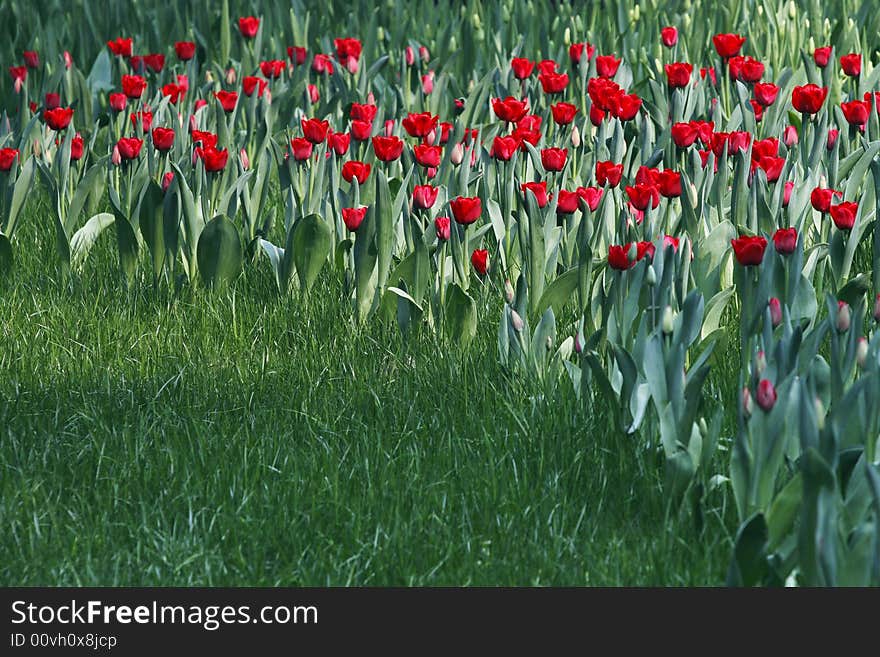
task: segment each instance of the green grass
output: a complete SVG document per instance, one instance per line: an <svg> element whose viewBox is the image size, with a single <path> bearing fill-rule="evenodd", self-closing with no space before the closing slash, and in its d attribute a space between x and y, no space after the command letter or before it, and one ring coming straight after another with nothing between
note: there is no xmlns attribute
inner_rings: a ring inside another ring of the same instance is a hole
<svg viewBox="0 0 880 657"><path fill-rule="evenodd" d="M701 529L688 513L667 512L663 487L663 459L634 438L611 431L601 403L578 402L569 391L545 400L500 369L494 340L501 305L486 294L477 339L466 350L423 332L403 342L394 322L377 321L355 330L339 276L326 269L310 299L277 295L265 260L224 293L153 291L143 266L143 281L129 291L118 280L112 229L103 236L81 274L59 283L47 211L27 215L16 240L17 270L0 284L0 540L0 583L7 585L663 585L724 583L735 519L725 492L716 491L706 496ZM714 472L726 471L726 454L719 455Z"/></svg>

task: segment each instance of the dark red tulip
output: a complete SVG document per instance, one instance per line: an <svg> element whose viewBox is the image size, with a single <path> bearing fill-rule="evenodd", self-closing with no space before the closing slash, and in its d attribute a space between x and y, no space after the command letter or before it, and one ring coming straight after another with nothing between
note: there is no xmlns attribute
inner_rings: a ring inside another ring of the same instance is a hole
<svg viewBox="0 0 880 657"><path fill-rule="evenodd" d="M832 46L827 46L823 47L815 48L813 55L814 61L816 65L822 68L825 68L829 62L832 50Z"/></svg>
<svg viewBox="0 0 880 657"><path fill-rule="evenodd" d="M361 186L366 182L371 170L371 165L360 161L355 161L354 160L345 163L342 167L341 172L342 178L350 184L355 178Z"/></svg>
<svg viewBox="0 0 880 657"><path fill-rule="evenodd" d="M450 207L456 222L466 226L472 224L481 216L482 210L482 205L480 197L458 197L450 201Z"/></svg>
<svg viewBox="0 0 880 657"><path fill-rule="evenodd" d="M539 208L545 208L549 201L546 185L546 182L542 181L543 182L529 182L521 184L521 190L524 196L525 197L529 192L533 195Z"/></svg>
<svg viewBox="0 0 880 657"><path fill-rule="evenodd" d="M264 77L271 79L279 78L285 69L285 63L281 60L269 60L260 62L260 70Z"/></svg>
<svg viewBox="0 0 880 657"><path fill-rule="evenodd" d="M553 148L545 148L540 151L542 165L546 171L551 171L556 172L560 171L564 168L567 158L567 149Z"/></svg>
<svg viewBox="0 0 880 657"><path fill-rule="evenodd" d="M615 117L622 121L628 121L633 119L637 114L642 104L641 98L636 94L623 94L618 97L616 109L611 112Z"/></svg>
<svg viewBox="0 0 880 657"><path fill-rule="evenodd" d="M670 26L661 29L661 43L668 48L672 48L678 43L678 32L677 28Z"/></svg>
<svg viewBox="0 0 880 657"><path fill-rule="evenodd" d="M606 117L606 112L594 104L590 108L589 113L589 117L591 122L595 127L599 127L603 121Z"/></svg>
<svg viewBox="0 0 880 657"><path fill-rule="evenodd" d="M772 383L766 379L762 379L758 384L756 395L756 400L759 407L765 412L771 411L777 400L777 393Z"/></svg>
<svg viewBox="0 0 880 657"><path fill-rule="evenodd" d="M747 266L751 266L760 265L763 259L765 249L768 241L762 236L741 236L733 240L732 238L731 243L736 259L740 265Z"/></svg>
<svg viewBox="0 0 880 657"><path fill-rule="evenodd" d="M152 139L154 147L161 152L167 152L172 148L174 140L175 134L174 130L170 128L156 127L152 132Z"/></svg>
<svg viewBox="0 0 880 657"><path fill-rule="evenodd" d="M136 138L126 138L124 137L119 139L116 145L120 156L124 160L132 160L138 157L140 153L143 144L143 140Z"/></svg>
<svg viewBox="0 0 880 657"><path fill-rule="evenodd" d="M586 53L586 61L592 59L596 48L590 43L572 43L569 48L569 55L570 59L573 64L578 64L583 54Z"/></svg>
<svg viewBox="0 0 880 657"><path fill-rule="evenodd" d="M812 207L816 210L823 213L829 212L834 194L835 195L842 198L842 192L827 188L821 188L817 187L812 190L810 197Z"/></svg>
<svg viewBox="0 0 880 657"><path fill-rule="evenodd" d="M1 149L0 150L0 171L7 172L11 169L15 161L19 156L19 150L6 147Z"/></svg>
<svg viewBox="0 0 880 657"><path fill-rule="evenodd" d="M318 144L324 142L326 138L330 127L328 121L324 121L314 118L301 120L301 125L304 137L314 144Z"/></svg>
<svg viewBox="0 0 880 657"><path fill-rule="evenodd" d="M566 190L560 189L557 196L557 201L556 210L557 214L571 215L579 208L579 196L577 192L571 192Z"/></svg>
<svg viewBox="0 0 880 657"><path fill-rule="evenodd" d="M401 139L395 136L384 137L382 136L376 136L371 139L376 158L384 162L390 162L399 158L403 152L404 143Z"/></svg>
<svg viewBox="0 0 880 657"><path fill-rule="evenodd" d="M676 146L680 148L686 148L694 144L699 134L697 127L690 123L675 123L671 128L671 137Z"/></svg>
<svg viewBox="0 0 880 657"><path fill-rule="evenodd" d="M830 213L833 221L836 227L841 230L848 231L852 229L854 225L858 208L858 203L854 202L847 202L845 201L830 207Z"/></svg>
<svg viewBox="0 0 880 657"><path fill-rule="evenodd" d="M216 146L218 139L217 135L208 131L191 130L191 137L194 145L200 145L206 147L211 147Z"/></svg>
<svg viewBox="0 0 880 657"><path fill-rule="evenodd" d="M494 158L501 161L509 161L519 146L519 142L513 137L507 136L509 137L495 137L491 148L490 155Z"/></svg>
<svg viewBox="0 0 880 657"><path fill-rule="evenodd" d="M205 146L207 147L195 149L196 156L200 158L203 162L207 172L218 172L223 170L226 166L228 159L228 149L219 150L212 146Z"/></svg>
<svg viewBox="0 0 880 657"><path fill-rule="evenodd" d="M441 216L434 219L435 230L438 240L443 241L448 241L451 235L451 223L449 217Z"/></svg>
<svg viewBox="0 0 880 657"><path fill-rule="evenodd" d="M214 92L215 99L216 98L225 112L229 113L234 111L238 100L238 96L237 92L231 91L222 91Z"/></svg>
<svg viewBox="0 0 880 657"><path fill-rule="evenodd" d="M372 136L372 123L366 121L354 120L351 124L350 132L353 138L357 141L367 141Z"/></svg>
<svg viewBox="0 0 880 657"><path fill-rule="evenodd" d="M590 210L594 212L597 208L601 200L604 189L597 187L578 187L576 192L579 197L584 200Z"/></svg>
<svg viewBox="0 0 880 657"><path fill-rule="evenodd" d="M334 71L333 60L329 55L323 54L316 54L313 58L311 67L313 71L319 74L323 74L332 75Z"/></svg>
<svg viewBox="0 0 880 657"><path fill-rule="evenodd" d="M471 256L471 263L477 273L482 276L486 275L488 268L488 250L482 249L475 249Z"/></svg>
<svg viewBox="0 0 880 657"><path fill-rule="evenodd" d="M121 79L121 84L123 92L129 99L140 99L146 88L147 84L146 80L142 77L138 75L123 75Z"/></svg>
<svg viewBox="0 0 880 657"><path fill-rule="evenodd" d="M432 146L425 144L414 146L414 157L417 163L424 167L438 167L440 164L441 155L442 151L440 146Z"/></svg>
<svg viewBox="0 0 880 657"><path fill-rule="evenodd" d="M840 59L841 68L847 76L854 77L858 77L861 72L861 55L857 53L852 53L841 56Z"/></svg>
<svg viewBox="0 0 880 657"><path fill-rule="evenodd" d="M287 50L288 57L292 63L298 66L303 65L307 58L307 47L289 46Z"/></svg>
<svg viewBox="0 0 880 657"><path fill-rule="evenodd" d="M31 69L37 69L40 65L40 61L38 53L35 51L23 51L23 58L26 66Z"/></svg>
<svg viewBox="0 0 880 657"><path fill-rule="evenodd" d="M330 130L328 133L327 138L328 148L331 149L339 156L346 154L350 145L350 135L347 133L337 133Z"/></svg>
<svg viewBox="0 0 880 657"><path fill-rule="evenodd" d="M738 54L742 46L745 42L746 38L737 34L727 33L729 34L718 34L713 37L713 44L718 54L724 59L728 59Z"/></svg>
<svg viewBox="0 0 880 657"><path fill-rule="evenodd" d="M352 38L336 38L334 41L334 46L338 60L344 65L353 60L357 62L361 56L362 48L362 44L358 39Z"/></svg>
<svg viewBox="0 0 880 657"><path fill-rule="evenodd" d="M428 112L417 114L411 113L401 121L403 127L410 136L418 138L424 138L434 131L438 125L439 117Z"/></svg>
<svg viewBox="0 0 880 657"><path fill-rule="evenodd" d="M569 76L565 73L545 73L538 76L538 78L543 90L547 94L554 94L563 93L569 82Z"/></svg>
<svg viewBox="0 0 880 657"><path fill-rule="evenodd" d="M130 120L134 128L137 129L139 123L144 133L148 133L152 125L153 116L151 111L146 110L135 112L130 114Z"/></svg>
<svg viewBox="0 0 880 657"><path fill-rule="evenodd" d="M267 81L255 76L245 76L242 81L242 88L245 95L249 97L253 95L255 89L258 89L257 94L260 98L263 94L267 85Z"/></svg>
<svg viewBox="0 0 880 657"><path fill-rule="evenodd" d="M150 54L144 56L143 61L147 68L157 73L161 72L164 67L165 59L164 54Z"/></svg>
<svg viewBox="0 0 880 657"><path fill-rule="evenodd" d="M819 87L814 84L806 84L808 85L794 87L792 94L792 105L798 111L805 114L814 114L818 112L824 102L828 92L827 87Z"/></svg>
<svg viewBox="0 0 880 657"><path fill-rule="evenodd" d="M678 62L665 65L665 70L667 77L667 83L670 88L684 88L689 84L693 69L692 64L683 62Z"/></svg>
<svg viewBox="0 0 880 657"><path fill-rule="evenodd" d="M772 105L775 101L779 91L779 87L772 83L769 82L765 83L759 83L754 86L754 97L757 102L764 107Z"/></svg>
<svg viewBox="0 0 880 657"><path fill-rule="evenodd" d="M791 227L789 228L780 228L774 233L773 238L774 245L776 252L782 255L789 255L795 251L798 237L796 228Z"/></svg>
<svg viewBox="0 0 880 657"><path fill-rule="evenodd" d="M596 163L595 173L598 185L605 186L616 187L620 182L622 176L623 164L615 164L610 161L601 161Z"/></svg>
<svg viewBox="0 0 880 657"><path fill-rule="evenodd" d="M577 113L577 107L569 103L561 102L551 105L551 111L554 122L558 125L568 125L573 121Z"/></svg>
<svg viewBox="0 0 880 657"><path fill-rule="evenodd" d="M9 69L10 74L15 84L19 85L24 83L27 77L27 67L23 66L10 66ZM16 87L16 91L19 89Z"/></svg>
<svg viewBox="0 0 880 657"><path fill-rule="evenodd" d="M239 30L242 36L247 39L253 39L258 32L260 20L252 16L247 17L242 17L238 19Z"/></svg>
<svg viewBox="0 0 880 657"><path fill-rule="evenodd" d="M130 57L132 53L132 38L125 38L119 37L114 40L106 42L111 53L115 56Z"/></svg>
<svg viewBox="0 0 880 657"><path fill-rule="evenodd" d="M503 100L495 97L492 101L492 106L496 116L503 121L510 123L515 123L521 120L528 112L528 100L520 101L510 96Z"/></svg>
<svg viewBox="0 0 880 657"><path fill-rule="evenodd" d="M185 92L183 88L176 84L169 83L162 86L162 92L163 96L168 96L172 105L176 105Z"/></svg>
<svg viewBox="0 0 880 657"><path fill-rule="evenodd" d="M347 229L352 232L356 232L360 226L364 219L368 208L364 206L365 207L353 208L343 208L341 210L343 221Z"/></svg>
<svg viewBox="0 0 880 657"><path fill-rule="evenodd" d="M790 200L794 185L794 181L787 181L784 183L783 198L782 205L784 208L788 206Z"/></svg>
<svg viewBox="0 0 880 657"><path fill-rule="evenodd" d="M378 108L376 105L370 104L365 104L353 103L350 112L350 118L354 121L363 121L371 124L375 118Z"/></svg>
<svg viewBox="0 0 880 657"><path fill-rule="evenodd" d="M634 266L636 261L630 261L628 255L631 248L631 242L623 245L609 245L607 262L612 269L623 271L628 269Z"/></svg>
<svg viewBox="0 0 880 657"><path fill-rule="evenodd" d="M430 209L434 205L440 189L429 185L416 185L412 195L413 207L417 209Z"/></svg>
<svg viewBox="0 0 880 657"><path fill-rule="evenodd" d="M60 94L50 92L45 94L44 105L44 109L54 109L60 107Z"/></svg>
<svg viewBox="0 0 880 657"><path fill-rule="evenodd" d="M69 125L75 110L72 108L63 108L59 107L57 108L43 111L43 117L47 125L53 130L58 131L65 129Z"/></svg>
<svg viewBox="0 0 880 657"><path fill-rule="evenodd" d="M661 195L667 198L671 198L680 197L682 190L680 173L672 170L663 170L655 177L656 185Z"/></svg>
<svg viewBox="0 0 880 657"><path fill-rule="evenodd" d="M598 75L603 78L612 78L616 73L622 60L612 55L601 55L596 57L596 67Z"/></svg>
<svg viewBox="0 0 880 657"><path fill-rule="evenodd" d="M768 156L761 156L753 160L754 167L762 169L765 172L768 182L776 182L779 178L786 161L785 158L767 155Z"/></svg>
<svg viewBox="0 0 880 657"><path fill-rule="evenodd" d="M648 207L655 208L659 205L659 189L655 185L649 184L639 183L634 186L626 186L625 190L632 205L637 209L644 212Z"/></svg>
<svg viewBox="0 0 880 657"><path fill-rule="evenodd" d="M851 125L861 127L867 123L870 112L870 104L865 101L856 101L847 102L841 103L841 109L847 122Z"/></svg>
<svg viewBox="0 0 880 657"><path fill-rule="evenodd" d="M535 63L525 58L513 58L511 62L511 67L517 79L522 80L529 77L533 72Z"/></svg>
<svg viewBox="0 0 880 657"><path fill-rule="evenodd" d="M196 50L196 45L194 42L186 41L179 41L174 44L175 52L178 58L183 61L187 61L193 58Z"/></svg>
<svg viewBox="0 0 880 657"><path fill-rule="evenodd" d="M304 138L293 138L291 141L291 148L293 156L296 161L303 161L307 160L311 157L313 150L313 143Z"/></svg>

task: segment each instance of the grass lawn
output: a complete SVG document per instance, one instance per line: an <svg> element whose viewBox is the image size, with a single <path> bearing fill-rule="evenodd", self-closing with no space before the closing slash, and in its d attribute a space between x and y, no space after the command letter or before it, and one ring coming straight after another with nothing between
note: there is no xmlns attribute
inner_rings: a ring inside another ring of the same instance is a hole
<svg viewBox="0 0 880 657"><path fill-rule="evenodd" d="M55 273L50 214L45 204L32 204L18 236L16 272L0 282L0 554L0 583L7 585L697 585L723 583L736 521L729 494L718 490L706 495L700 528L690 513L667 515L663 490L663 457L613 429L600 400L585 404L568 391L545 400L506 375L498 363L495 333L501 305L497 293L484 295L477 339L464 351L425 331L404 342L394 322L374 320L360 331L353 327L341 276L327 267L307 304L295 294L279 297L265 259L227 291L154 292L146 274L130 292L119 282L112 228L101 239L82 272L62 282ZM722 365L711 376L726 398L735 398ZM712 472L727 472L727 452L720 452Z"/></svg>

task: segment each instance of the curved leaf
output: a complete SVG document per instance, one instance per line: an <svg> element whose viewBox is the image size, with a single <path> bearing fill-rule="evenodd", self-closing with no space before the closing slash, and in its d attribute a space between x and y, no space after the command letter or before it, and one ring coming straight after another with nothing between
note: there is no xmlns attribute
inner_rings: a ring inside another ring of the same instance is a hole
<svg viewBox="0 0 880 657"><path fill-rule="evenodd" d="M79 267L84 261L90 250L103 230L113 224L115 220L114 214L105 212L92 216L72 237L70 241L70 247L73 267Z"/></svg>
<svg viewBox="0 0 880 657"><path fill-rule="evenodd" d="M243 252L240 238L236 228L229 218L224 215L218 215L206 224L199 237L197 247L197 255L199 271L204 283L209 287L218 287L236 277L241 271L243 259Z"/></svg>
<svg viewBox="0 0 880 657"><path fill-rule="evenodd" d="M309 291L329 256L332 244L332 235L330 227L318 214L311 214L298 221L293 230L293 260L300 283L301 290L305 293Z"/></svg>

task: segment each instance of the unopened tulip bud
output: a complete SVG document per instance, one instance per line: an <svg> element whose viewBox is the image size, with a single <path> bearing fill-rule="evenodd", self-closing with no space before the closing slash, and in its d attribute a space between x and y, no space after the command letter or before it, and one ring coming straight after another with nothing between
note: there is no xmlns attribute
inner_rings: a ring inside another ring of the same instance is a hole
<svg viewBox="0 0 880 657"><path fill-rule="evenodd" d="M415 56L413 48L411 46L407 46L405 50L405 62L407 66L413 66L415 61Z"/></svg>
<svg viewBox="0 0 880 657"><path fill-rule="evenodd" d="M788 7L788 11L789 19L794 20L797 15L797 9L795 4L793 0L789 0Z"/></svg>
<svg viewBox="0 0 880 657"><path fill-rule="evenodd" d="M379 26L377 30L377 38L379 42L384 41L385 35L383 26Z"/></svg>
<svg viewBox="0 0 880 657"><path fill-rule="evenodd" d="M240 151L240 158L243 170L248 170L250 166L249 158L246 149L242 148Z"/></svg>
<svg viewBox="0 0 880 657"><path fill-rule="evenodd" d="M571 137L571 143L574 148L579 148L581 145L581 137L579 129L576 125L572 128Z"/></svg>
<svg viewBox="0 0 880 657"><path fill-rule="evenodd" d="M271 105L272 101L272 96L270 88L266 88L263 95L264 102L268 105Z"/></svg>
<svg viewBox="0 0 880 657"><path fill-rule="evenodd" d="M64 51L63 56L64 64L66 69L70 69L72 67L73 63L72 57L69 51Z"/></svg>
<svg viewBox="0 0 880 657"><path fill-rule="evenodd" d="M20 93L21 92L23 81L22 83L22 78L18 77L16 77L14 83L14 90L16 94Z"/></svg>
<svg viewBox="0 0 880 657"><path fill-rule="evenodd" d="M867 361L868 349L868 343L866 337L860 337L858 340L856 350L856 360L860 368L864 369Z"/></svg>
<svg viewBox="0 0 880 657"><path fill-rule="evenodd" d="M756 400L760 408L766 412L769 412L774 406L777 400L777 394L772 382L766 379L762 379L758 384L756 396Z"/></svg>
<svg viewBox="0 0 880 657"><path fill-rule="evenodd" d="M437 138L437 133L436 129L432 129L424 138L424 143L430 146L434 144Z"/></svg>
<svg viewBox="0 0 880 657"><path fill-rule="evenodd" d="M840 132L836 129L829 129L828 133L827 138L826 146L827 150L833 150L836 143Z"/></svg>
<svg viewBox="0 0 880 657"><path fill-rule="evenodd" d="M394 125L394 120L390 119L387 119L384 124L384 134L386 137L390 137L393 135Z"/></svg>
<svg viewBox="0 0 880 657"><path fill-rule="evenodd" d="M375 97L372 91L370 91L367 97L367 104L371 105L375 105L376 103Z"/></svg>
<svg viewBox="0 0 880 657"><path fill-rule="evenodd" d="M674 326L674 317L673 312L671 306L667 305L664 309L662 319L662 330L665 335L669 335L672 334Z"/></svg>
<svg viewBox="0 0 880 657"><path fill-rule="evenodd" d="M424 63L428 63L430 60L430 54L428 48L424 46L419 46L419 57Z"/></svg>
<svg viewBox="0 0 880 657"><path fill-rule="evenodd" d="M838 303L838 311L836 325L839 332L843 333L849 330L851 321L851 312L850 307L846 302L840 301Z"/></svg>
<svg viewBox="0 0 880 657"><path fill-rule="evenodd" d="M236 71L232 66L226 71L226 81L227 85L234 85L236 81L237 77Z"/></svg>
<svg viewBox="0 0 880 657"><path fill-rule="evenodd" d="M799 138L797 130L794 126L789 125L784 129L783 136L783 142L787 148L791 148L799 143Z"/></svg>
<svg viewBox="0 0 880 657"><path fill-rule="evenodd" d="M349 57L346 62L346 68L350 74L354 75L358 72L359 68L359 60L353 57Z"/></svg>
<svg viewBox="0 0 880 657"><path fill-rule="evenodd" d="M873 311L873 317L876 322L880 323L880 293L875 298L875 303Z"/></svg>
<svg viewBox="0 0 880 657"><path fill-rule="evenodd" d="M571 43L571 31L569 27L566 27L564 31L563 37L563 41L564 45L569 46Z"/></svg>
<svg viewBox="0 0 880 657"><path fill-rule="evenodd" d="M707 437L709 432L707 424L704 417L700 417L698 424L698 426L700 433L703 438Z"/></svg>
<svg viewBox="0 0 880 657"><path fill-rule="evenodd" d="M214 79L213 72L209 70L205 72L205 78L206 82L211 83L213 83Z"/></svg>
<svg viewBox="0 0 880 657"><path fill-rule="evenodd" d="M460 165L463 160L464 156L464 147L462 143L457 143L452 149L450 158L453 165Z"/></svg>
<svg viewBox="0 0 880 657"><path fill-rule="evenodd" d="M434 72L430 71L429 73L422 76L422 90L424 95L428 95L432 93L434 85Z"/></svg>
<svg viewBox="0 0 880 657"><path fill-rule="evenodd" d="M122 160L120 152L117 145L113 147L111 158L111 163L115 166L119 166Z"/></svg>
<svg viewBox="0 0 880 657"><path fill-rule="evenodd" d="M545 343L545 348L548 352L552 350L553 342L552 337L548 335L546 338Z"/></svg>
<svg viewBox="0 0 880 657"><path fill-rule="evenodd" d="M505 281L504 289L505 299L508 304L513 302L515 294L514 289L509 279Z"/></svg>
<svg viewBox="0 0 880 657"><path fill-rule="evenodd" d="M574 349L577 354L582 353L583 348L580 337L580 332L578 331L574 337Z"/></svg>
<svg viewBox="0 0 880 657"><path fill-rule="evenodd" d="M817 421L817 427L820 431L824 430L825 426L825 411L824 406L820 398L816 397L814 400L814 407L816 415Z"/></svg>
<svg viewBox="0 0 880 657"><path fill-rule="evenodd" d="M763 373L766 368L767 364L765 354L763 350L759 350L756 356L756 362L755 367L757 375L759 376Z"/></svg>
<svg viewBox="0 0 880 657"><path fill-rule="evenodd" d="M522 318L515 310L511 310L511 324L515 331L520 332L524 329L524 323Z"/></svg>
<svg viewBox="0 0 880 657"><path fill-rule="evenodd" d="M780 302L778 298L774 297L769 300L768 304L770 312L772 326L775 328L781 324L782 320L782 311Z"/></svg>
<svg viewBox="0 0 880 657"><path fill-rule="evenodd" d="M657 283L657 279L655 270L652 263L650 264L647 271L646 278L648 284L653 287Z"/></svg>
<svg viewBox="0 0 880 657"><path fill-rule="evenodd" d="M746 418L751 417L753 408L751 394L748 387L744 387L741 394L743 412Z"/></svg>

